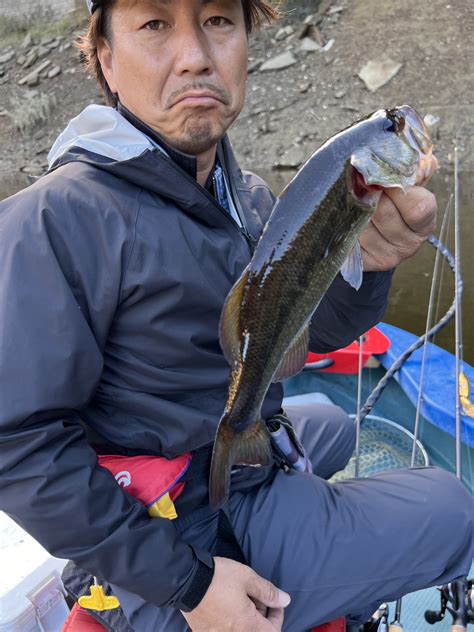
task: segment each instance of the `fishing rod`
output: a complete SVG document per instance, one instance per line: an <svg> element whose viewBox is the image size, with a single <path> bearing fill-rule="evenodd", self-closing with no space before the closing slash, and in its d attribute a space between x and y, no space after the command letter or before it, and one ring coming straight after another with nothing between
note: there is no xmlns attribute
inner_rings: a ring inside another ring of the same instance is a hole
<svg viewBox="0 0 474 632"><path fill-rule="evenodd" d="M437 286L438 272L440 268L440 255L445 256L454 272L455 264L454 258L440 241L433 236L428 239L436 249L436 256L430 294L426 324L425 335L418 340L403 354L397 359L384 377L372 392L362 409L362 380L364 335L359 337L357 396L357 403L355 420L356 428L355 463L355 478L359 478L360 466L360 441L361 423L374 406L390 378L409 356L420 346L424 345L423 357L421 369L419 397L416 412L415 427L413 437L413 447L411 459L411 467L415 466L416 450L418 445L419 423L419 411L421 407L421 396L427 345L423 344L452 319L454 303L440 322L434 327L430 329L435 292ZM403 632L403 627L401 623L401 615L402 599L397 600L394 620L388 626L388 606L383 616L377 617L377 632ZM452 198L451 195L443 215L443 220L440 232L440 238L444 238L445 227Z"/></svg>
<svg viewBox="0 0 474 632"><path fill-rule="evenodd" d="M360 414L362 399L362 380L363 358L363 352L364 336L359 336L359 343L358 366L358 378L357 397L356 420L356 434L355 457L355 478L359 478L360 452L360 429L361 423Z"/></svg>
<svg viewBox="0 0 474 632"><path fill-rule="evenodd" d="M456 382L455 417L455 469L458 480L462 482L462 450L461 435L462 429L461 408L461 382L463 355L462 330L462 293L463 285L460 266L460 215L459 192L459 153L457 144L455 144L454 153L454 224L455 254L455 301L456 305L455 320L455 376ZM463 577L441 588L441 608L439 612L425 611L425 619L432 624L443 619L447 610L453 617L451 632L467 632L467 623L474 623L474 613L471 595L472 595L473 581L467 581L467 577Z"/></svg>
<svg viewBox="0 0 474 632"><path fill-rule="evenodd" d="M463 290L463 283L460 266L460 230L458 156L458 149L456 145L455 150L454 206L455 210L455 256L453 256L442 242L432 234L427 240L437 251L431 288L426 327L425 332L397 358L370 394L362 408L358 401L357 414L357 435L360 431L360 424L371 411L391 378L414 352L424 345L420 376L420 385L416 413L413 445L411 459L411 466L415 466L415 459L421 408L423 400L422 387L426 359L427 343L455 317L456 379L455 467L457 477L461 481L462 463L461 436L461 410L469 395L465 385L466 379L461 369L462 357L462 317L461 306ZM473 582L463 578L441 588L441 608L440 612L428 611L424 615L427 622L434 623L443 619L447 609L453 616L452 632L466 632L468 622L474 622L472 603ZM439 266L439 254L445 258L454 275L455 289L453 302L445 314L434 326L430 326L433 301ZM395 617L388 628L390 632L402 632L401 615L402 599L396 601ZM442 236L449 207L452 199L451 194L444 216L440 236ZM358 470L356 457L356 472Z"/></svg>
<svg viewBox="0 0 474 632"><path fill-rule="evenodd" d="M461 482L462 459L461 442L461 416L460 383L461 365L463 353L462 340L462 295L463 283L461 275L460 262L460 226L459 181L459 161L458 148L456 144L454 151L455 161L454 167L455 189L454 214L455 252L455 297L456 301L455 324L455 364L456 392L455 422L456 448L455 453L456 475Z"/></svg>
<svg viewBox="0 0 474 632"><path fill-rule="evenodd" d="M420 432L420 419L423 400L423 388L428 346L426 342L423 346L423 352L420 373L417 404L416 407L415 419L410 467L415 468L418 439ZM440 267L440 249L437 249L434 265L429 298L425 330L425 342L427 339L429 330L431 326L433 306L435 301L435 293L438 283L438 278ZM394 620L389 624L388 632L403 632L404 629L401 620L402 598L399 598L396 602ZM445 238L448 217L453 197L451 193L444 212L440 233L440 240Z"/></svg>

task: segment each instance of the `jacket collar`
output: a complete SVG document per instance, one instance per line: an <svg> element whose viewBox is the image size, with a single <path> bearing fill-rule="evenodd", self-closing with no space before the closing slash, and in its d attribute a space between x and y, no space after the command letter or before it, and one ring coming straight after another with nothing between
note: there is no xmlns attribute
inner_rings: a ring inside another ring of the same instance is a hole
<svg viewBox="0 0 474 632"><path fill-rule="evenodd" d="M137 186L173 201L185 211L198 217L201 222L214 226L228 226L231 220L227 212L221 209L207 190L199 185L179 161L173 160L164 148L149 137L144 124L137 119L141 129L134 125L117 110L108 106L90 105L71 121L55 142L49 154L49 173L68 163L78 161L90 164L101 170L106 171ZM250 235L255 238L261 233L261 224L257 212L252 206L252 195L242 177L242 173L235 159L228 137L226 136L218 142L217 153L218 159L227 175L234 201L243 216Z"/></svg>
<svg viewBox="0 0 474 632"><path fill-rule="evenodd" d="M190 176L195 179L197 178L197 160L195 156L189 155L174 148L165 141L163 137L136 116L122 104L118 102L117 111L136 128L142 132L156 144L164 150L166 154Z"/></svg>

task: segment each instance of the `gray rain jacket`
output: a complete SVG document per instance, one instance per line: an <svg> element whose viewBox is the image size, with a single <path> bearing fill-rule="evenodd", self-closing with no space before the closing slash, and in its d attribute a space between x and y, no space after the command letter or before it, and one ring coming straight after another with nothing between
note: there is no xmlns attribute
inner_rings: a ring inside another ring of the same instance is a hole
<svg viewBox="0 0 474 632"><path fill-rule="evenodd" d="M226 138L219 144L219 157L229 184L229 192L246 228L242 229L211 195L168 157L144 134L111 107L89 106L71 122L52 148L49 172L28 188L0 203L0 506L56 557L71 559L84 569L143 597L149 603L180 607L202 564L213 564L209 552L196 551L181 540L170 520L150 520L144 508L119 487L111 474L97 465L95 451L124 454L153 454L171 457L211 443L225 402L229 370L218 341L218 323L225 297L251 257L251 252L275 201L264 181L239 169ZM344 346L379 320L385 308L391 273L368 273L357 293L338 276L318 309L312 325L311 349L326 352ZM280 410L282 387L272 385L264 406L265 417Z"/></svg>

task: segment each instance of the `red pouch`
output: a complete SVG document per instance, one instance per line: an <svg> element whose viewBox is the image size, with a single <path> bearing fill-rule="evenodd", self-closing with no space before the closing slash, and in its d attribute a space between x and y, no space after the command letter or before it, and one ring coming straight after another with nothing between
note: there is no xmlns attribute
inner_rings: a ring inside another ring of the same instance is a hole
<svg viewBox="0 0 474 632"><path fill-rule="evenodd" d="M192 456L189 452L169 460L165 457L147 456L128 457L109 455L98 455L98 464L110 471L124 491L140 501L147 509L150 516L173 519L177 517L173 502L182 492L184 488L184 482L180 482L191 462Z"/></svg>

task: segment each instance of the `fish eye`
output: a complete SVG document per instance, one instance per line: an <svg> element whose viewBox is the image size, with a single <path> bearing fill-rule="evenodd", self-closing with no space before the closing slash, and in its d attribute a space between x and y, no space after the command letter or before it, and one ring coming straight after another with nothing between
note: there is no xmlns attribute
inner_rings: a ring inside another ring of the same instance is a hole
<svg viewBox="0 0 474 632"><path fill-rule="evenodd" d="M390 119L385 119L383 126L384 127L384 131L392 133L395 133L396 131L396 126L394 121Z"/></svg>
<svg viewBox="0 0 474 632"><path fill-rule="evenodd" d="M384 129L389 132L400 133L404 130L406 121L404 116L401 114L400 110L394 109L392 110L386 110L387 116L386 121L384 125Z"/></svg>

